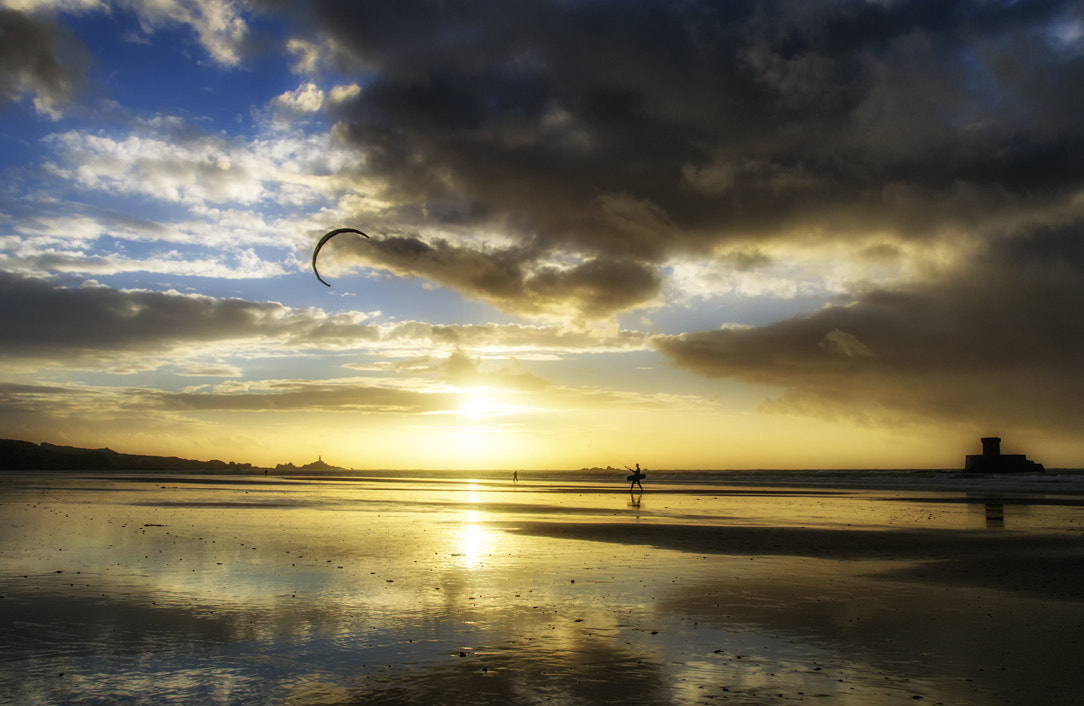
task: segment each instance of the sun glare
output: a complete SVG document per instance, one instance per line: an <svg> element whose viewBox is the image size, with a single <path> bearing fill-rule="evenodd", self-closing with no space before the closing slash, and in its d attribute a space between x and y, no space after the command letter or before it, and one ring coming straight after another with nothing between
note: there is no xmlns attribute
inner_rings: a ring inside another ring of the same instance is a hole
<svg viewBox="0 0 1084 706"><path fill-rule="evenodd" d="M482 513L476 510L467 510L465 522L461 528L460 539L460 554L464 568L473 570L479 567L484 553L488 545L487 532L481 523L482 519ZM473 504L478 503L477 493L472 491L478 486L472 484L470 493L468 497L468 502Z"/></svg>
<svg viewBox="0 0 1084 706"><path fill-rule="evenodd" d="M468 397L459 409L459 414L472 418L479 418L509 414L515 409L511 406L498 403L489 396L480 394L473 394Z"/></svg>

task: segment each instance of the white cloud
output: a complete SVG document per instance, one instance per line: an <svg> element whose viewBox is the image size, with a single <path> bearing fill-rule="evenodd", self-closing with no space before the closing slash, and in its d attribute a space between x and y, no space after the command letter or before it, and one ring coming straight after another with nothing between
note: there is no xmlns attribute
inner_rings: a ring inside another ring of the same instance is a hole
<svg viewBox="0 0 1084 706"><path fill-rule="evenodd" d="M231 153L231 146L220 137L206 136L187 143L178 143L155 137L131 135L117 139L73 131L48 137L45 141L63 156L65 167L55 163L46 165L55 175L91 190L144 195L167 202L184 203L226 203L230 202L251 203L267 196L260 176L253 169L261 160L254 156Z"/></svg>
<svg viewBox="0 0 1084 706"><path fill-rule="evenodd" d="M36 112L41 115L48 117L50 120L57 121L63 117L63 112L56 98L52 96L40 95L31 100Z"/></svg>
<svg viewBox="0 0 1084 706"><path fill-rule="evenodd" d="M799 297L818 297L825 298L841 294L845 290L829 271L818 271L809 267L809 263L779 263L752 270L746 270L725 257L717 260L683 259L670 264L672 297L678 301L688 301L694 299L707 299L738 295L742 297L765 297L775 299L793 299Z"/></svg>
<svg viewBox="0 0 1084 706"><path fill-rule="evenodd" d="M145 196L165 202L197 206L216 204L252 204L262 201L319 204L346 191L349 185L338 174L353 162L349 155L332 144L328 135L307 135L297 132L265 135L249 142L220 135L188 135L172 125L148 125L146 130L118 136L72 131L47 136L43 141L57 156L44 167L54 176L94 191ZM300 106L313 98L306 93L298 98Z"/></svg>
<svg viewBox="0 0 1084 706"><path fill-rule="evenodd" d="M137 14L144 32L150 34L160 28L174 24L183 24L192 27L201 44L215 61L223 65L234 66L240 62L240 53L248 32L248 26L243 16L243 3L228 0L120 0L121 5L132 10Z"/></svg>
<svg viewBox="0 0 1084 706"><path fill-rule="evenodd" d="M276 97L274 103L280 108L299 113L314 113L319 111L324 101L324 92L317 87L315 83L309 82L292 91L286 92Z"/></svg>
<svg viewBox="0 0 1084 706"><path fill-rule="evenodd" d="M317 44L301 39L295 38L288 40L286 47L291 54L297 57L296 61L292 69L294 73L308 75L316 73L321 59L321 49Z"/></svg>
<svg viewBox="0 0 1084 706"><path fill-rule="evenodd" d="M342 103L357 97L361 94L361 89L359 85L355 83L344 85L339 85L332 88L328 96L329 101L336 104Z"/></svg>
<svg viewBox="0 0 1084 706"><path fill-rule="evenodd" d="M48 135L41 143L49 150L36 183L28 179L12 182L8 213L0 225L0 263L13 271L29 274L67 272L99 276L140 271L198 277L252 278L277 276L297 266L293 250L344 217L378 211L384 205L366 195L359 200L359 191L372 191L360 177L356 155L342 148L329 134L307 134L297 127L275 130L269 125L253 139L197 132L183 119L163 116L136 122L130 132L118 134L72 130ZM148 203L155 216L139 217L121 200L132 196ZM69 194L74 186L85 201L74 200Z"/></svg>
<svg viewBox="0 0 1084 706"><path fill-rule="evenodd" d="M97 255L75 250L63 251L55 249L45 249L29 255L10 255L0 251L0 267L7 271L32 274L41 272L79 274L91 276L104 276L140 272L223 279L262 279L288 274L282 264L262 260L251 249L242 251L237 257L225 258L192 257L175 251L152 257L134 258L115 255Z"/></svg>
<svg viewBox="0 0 1084 706"><path fill-rule="evenodd" d="M977 240L973 234L948 232L943 237L915 243L890 234L873 233L842 242L816 232L804 234L796 231L776 242L736 243L720 247L709 258L682 256L669 260L671 297L678 301L704 300L735 295L776 299L819 299L824 301L856 297L871 286L894 287L927 280L967 259L975 252Z"/></svg>

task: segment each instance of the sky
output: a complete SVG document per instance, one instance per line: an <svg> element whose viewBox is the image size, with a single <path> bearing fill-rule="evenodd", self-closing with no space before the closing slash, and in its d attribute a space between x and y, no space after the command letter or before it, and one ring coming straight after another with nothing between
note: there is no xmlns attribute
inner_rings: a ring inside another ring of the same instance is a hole
<svg viewBox="0 0 1084 706"><path fill-rule="evenodd" d="M1002 436L1002 449L1054 467L1084 467L1084 6L1074 0L729 0L388 0L0 0L0 438L265 465L316 460L353 468L557 469L640 464L649 469L864 468L960 468L983 436ZM311 269L312 248L323 233L342 226L363 230L331 239L320 254L321 285Z"/></svg>

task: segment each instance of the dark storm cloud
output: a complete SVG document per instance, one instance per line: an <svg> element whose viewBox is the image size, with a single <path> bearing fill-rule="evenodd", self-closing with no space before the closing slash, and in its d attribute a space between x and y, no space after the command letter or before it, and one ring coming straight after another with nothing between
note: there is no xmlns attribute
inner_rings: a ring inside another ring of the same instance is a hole
<svg viewBox="0 0 1084 706"><path fill-rule="evenodd" d="M1084 104L1073 97L1084 83L1084 59L1078 26L1083 13L1075 2L701 2L605 0L582 2L415 2L318 2L313 10L330 36L352 53L365 84L358 100L343 107L345 133L389 186L384 196L399 205L461 204L446 217L476 223L499 223L530 238L539 251L562 249L655 261L674 251L700 251L721 239L778 236L799 227L844 236L878 229L918 238L948 222L975 223L1027 205L1050 205L1077 187L1084 176Z"/></svg>
<svg viewBox="0 0 1084 706"><path fill-rule="evenodd" d="M70 287L0 271L0 358L34 358L40 362L70 360L84 356L133 353L155 355L187 350L198 353L201 346L221 342L249 344L267 352L299 348L340 349L374 347L423 351L486 351L514 355L525 353L559 355L570 352L607 352L645 349L647 336L633 332L598 334L553 326L499 325L440 325L411 321L380 325L365 322L363 314L347 313L330 316L318 310L294 308L275 302L259 302L166 292L115 289L98 285Z"/></svg>
<svg viewBox="0 0 1084 706"><path fill-rule="evenodd" d="M84 46L49 20L30 16L12 10L0 9L0 105L21 99L27 93L42 100L41 108L46 109L71 99L83 80L83 74L88 58Z"/></svg>
<svg viewBox="0 0 1084 706"><path fill-rule="evenodd" d="M349 253L371 265L385 268L401 276L418 276L458 291L470 297L487 301L504 310L530 316L579 312L589 317L601 317L643 305L659 294L662 281L656 270L632 259L609 259L595 258L569 266L541 263L536 260L538 253L526 248L477 248L458 245L442 240L429 243L415 237L392 236L366 241L355 239L336 243L339 252Z"/></svg>
<svg viewBox="0 0 1084 706"><path fill-rule="evenodd" d="M0 356L74 356L93 351L133 351L162 352L176 346L234 340L274 340L298 344L321 344L331 346L376 338L376 330L360 325L349 315L330 317L311 310L293 309L278 303L184 295L173 292L129 291L94 285L71 288L57 286L49 282L0 272L0 346Z"/></svg>
<svg viewBox="0 0 1084 706"><path fill-rule="evenodd" d="M443 411L462 402L457 398L449 402L450 395L427 394L421 391L372 386L293 381L282 381L249 393L240 390L184 392L142 391L136 406L146 405L150 409L191 412L234 411L342 411L417 414Z"/></svg>
<svg viewBox="0 0 1084 706"><path fill-rule="evenodd" d="M727 377L785 388L781 397L764 405L767 411L879 423L968 421L984 430L1041 427L1075 435L1084 421L1084 369L1080 364L1084 341L1084 224L1058 229L1040 229L1024 237L1002 240L974 262L954 272L954 277L920 288L872 291L852 305L828 308L809 315L758 328L715 331L656 339L658 348L680 366L710 377Z"/></svg>
<svg viewBox="0 0 1084 706"><path fill-rule="evenodd" d="M428 414L457 409L462 403L462 395L452 392L438 394L345 381L335 383L289 380L280 380L249 387L237 385L222 389L208 388L179 392L141 388L99 388L80 386L23 385L0 382L0 420L10 424L18 423L30 415L96 414L100 417L117 414L193 413L230 411L239 412L283 412L294 411L359 412L397 414Z"/></svg>

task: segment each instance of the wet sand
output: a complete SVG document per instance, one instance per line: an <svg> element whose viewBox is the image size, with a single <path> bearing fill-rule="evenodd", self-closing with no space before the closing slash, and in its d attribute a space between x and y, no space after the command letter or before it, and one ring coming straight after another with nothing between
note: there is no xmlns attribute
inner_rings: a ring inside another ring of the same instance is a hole
<svg viewBox="0 0 1084 706"><path fill-rule="evenodd" d="M622 484L327 478L319 480L209 477L12 474L0 480L0 703L224 703L237 704L428 703L819 703L1078 704L1078 662L1084 643L1084 497L1077 494L985 494L975 492L652 484L636 503Z"/></svg>

